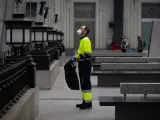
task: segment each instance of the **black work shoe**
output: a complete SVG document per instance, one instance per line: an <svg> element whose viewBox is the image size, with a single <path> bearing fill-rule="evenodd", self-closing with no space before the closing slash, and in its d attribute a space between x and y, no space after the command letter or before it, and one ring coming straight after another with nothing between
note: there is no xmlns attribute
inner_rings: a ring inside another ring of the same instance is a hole
<svg viewBox="0 0 160 120"><path fill-rule="evenodd" d="M85 103L81 104L79 108L82 110L85 109L91 109L92 107L92 103Z"/></svg>
<svg viewBox="0 0 160 120"><path fill-rule="evenodd" d="M77 104L76 107L78 108L83 104L85 103L83 100L81 104Z"/></svg>
<svg viewBox="0 0 160 120"><path fill-rule="evenodd" d="M83 103L79 104L77 104L76 107L79 108Z"/></svg>

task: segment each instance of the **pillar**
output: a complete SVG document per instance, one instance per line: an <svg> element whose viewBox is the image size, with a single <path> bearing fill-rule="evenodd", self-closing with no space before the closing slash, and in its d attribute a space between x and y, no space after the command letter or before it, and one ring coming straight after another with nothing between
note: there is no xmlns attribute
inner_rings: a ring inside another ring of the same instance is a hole
<svg viewBox="0 0 160 120"><path fill-rule="evenodd" d="M140 31L141 27L138 27L142 24L138 24L141 22L141 17L139 13L139 8L141 4L139 3L142 3L138 0L131 0L131 38L130 47L135 48L137 48L137 36L141 35L140 34Z"/></svg>
<svg viewBox="0 0 160 120"><path fill-rule="evenodd" d="M131 0L124 0L124 13L123 20L124 18L123 27L123 36L126 36L128 39L130 44L131 38Z"/></svg>
<svg viewBox="0 0 160 120"><path fill-rule="evenodd" d="M54 25L54 0L48 0L48 5L49 9L48 16L48 25L52 27L54 27L53 23Z"/></svg>
<svg viewBox="0 0 160 120"><path fill-rule="evenodd" d="M129 41L129 47L132 48L137 48L137 36L141 35L141 9L140 11L141 7L141 1L139 0L124 0L124 16L123 31L123 36L127 36Z"/></svg>
<svg viewBox="0 0 160 120"><path fill-rule="evenodd" d="M5 51L9 49L8 45L5 44L5 36L6 38L5 33L5 26L3 22L3 20L7 19L11 19L12 18L13 4L12 6L13 0L0 0L0 52L1 52Z"/></svg>
<svg viewBox="0 0 160 120"><path fill-rule="evenodd" d="M115 25L114 32L115 44L120 44L121 42L121 40L123 36L123 13L124 9L123 11L124 5L124 0L114 0L114 21Z"/></svg>

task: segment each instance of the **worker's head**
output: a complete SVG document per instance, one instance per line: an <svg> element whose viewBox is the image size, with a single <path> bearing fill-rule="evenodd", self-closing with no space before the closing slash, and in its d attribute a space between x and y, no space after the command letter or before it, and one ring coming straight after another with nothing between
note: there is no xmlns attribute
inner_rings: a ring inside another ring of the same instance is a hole
<svg viewBox="0 0 160 120"><path fill-rule="evenodd" d="M139 36L136 37L138 38L136 39L141 40L141 37Z"/></svg>
<svg viewBox="0 0 160 120"><path fill-rule="evenodd" d="M80 29L77 30L77 34L81 37L85 36L89 34L89 28L86 26L81 26Z"/></svg>

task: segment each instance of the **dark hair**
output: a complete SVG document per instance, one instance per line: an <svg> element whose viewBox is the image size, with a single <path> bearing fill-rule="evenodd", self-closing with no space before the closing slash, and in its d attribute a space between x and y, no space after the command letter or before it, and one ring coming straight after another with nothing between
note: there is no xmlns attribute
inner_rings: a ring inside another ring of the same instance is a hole
<svg viewBox="0 0 160 120"><path fill-rule="evenodd" d="M85 30L87 31L86 35L88 35L90 31L88 27L86 26Z"/></svg>

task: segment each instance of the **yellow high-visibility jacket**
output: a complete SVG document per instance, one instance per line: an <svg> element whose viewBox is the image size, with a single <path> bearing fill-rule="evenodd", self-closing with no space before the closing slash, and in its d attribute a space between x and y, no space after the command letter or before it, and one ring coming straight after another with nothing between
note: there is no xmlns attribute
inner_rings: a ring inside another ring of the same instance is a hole
<svg viewBox="0 0 160 120"><path fill-rule="evenodd" d="M81 59L83 57L84 58L90 56L91 56L92 51L92 47L91 42L88 37L85 37L80 40L80 44L78 50L78 52L75 57L77 58L75 59Z"/></svg>

